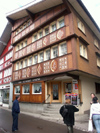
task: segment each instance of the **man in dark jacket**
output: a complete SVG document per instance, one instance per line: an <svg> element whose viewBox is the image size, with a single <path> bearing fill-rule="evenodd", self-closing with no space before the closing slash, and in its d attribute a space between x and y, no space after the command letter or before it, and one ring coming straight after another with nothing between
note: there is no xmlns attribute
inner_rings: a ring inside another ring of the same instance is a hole
<svg viewBox="0 0 100 133"><path fill-rule="evenodd" d="M74 112L78 112L79 110L79 109L72 105L71 106L71 102L70 99L67 99L66 101L66 105L63 105L60 109L60 114L62 115L64 123L67 125L68 129L68 133L73 133L74 117ZM67 109L66 114L66 116L64 113L64 109ZM63 114L64 114L64 115L63 116Z"/></svg>
<svg viewBox="0 0 100 133"><path fill-rule="evenodd" d="M18 130L18 115L20 112L19 102L20 96L17 95L16 98L13 103L12 110L13 121L12 130L13 132Z"/></svg>

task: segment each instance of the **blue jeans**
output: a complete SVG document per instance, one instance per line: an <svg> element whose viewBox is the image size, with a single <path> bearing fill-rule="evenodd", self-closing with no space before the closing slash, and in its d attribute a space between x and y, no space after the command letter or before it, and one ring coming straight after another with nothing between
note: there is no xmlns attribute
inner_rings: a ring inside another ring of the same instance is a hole
<svg viewBox="0 0 100 133"><path fill-rule="evenodd" d="M96 115L93 115L93 121L96 128L97 133L100 133L100 115L96 114L98 115L94 114Z"/></svg>

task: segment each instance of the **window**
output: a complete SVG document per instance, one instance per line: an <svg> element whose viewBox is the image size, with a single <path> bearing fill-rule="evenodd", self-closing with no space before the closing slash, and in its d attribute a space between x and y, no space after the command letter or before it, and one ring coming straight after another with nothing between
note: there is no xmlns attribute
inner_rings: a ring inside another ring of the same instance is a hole
<svg viewBox="0 0 100 133"><path fill-rule="evenodd" d="M20 46L20 49L24 48L23 47L23 41Z"/></svg>
<svg viewBox="0 0 100 133"><path fill-rule="evenodd" d="M41 94L42 92L42 84L40 83L35 83L37 84L33 84L32 87L33 94Z"/></svg>
<svg viewBox="0 0 100 133"><path fill-rule="evenodd" d="M35 34L34 37L33 41L36 41L37 39L37 34Z"/></svg>
<svg viewBox="0 0 100 133"><path fill-rule="evenodd" d="M99 47L98 42L95 38L94 43L94 44L98 49Z"/></svg>
<svg viewBox="0 0 100 133"><path fill-rule="evenodd" d="M2 72L0 72L0 79L2 79Z"/></svg>
<svg viewBox="0 0 100 133"><path fill-rule="evenodd" d="M54 46L52 49L52 58L56 58L58 55L58 46Z"/></svg>
<svg viewBox="0 0 100 133"><path fill-rule="evenodd" d="M27 39L24 43L24 47L28 46L27 45Z"/></svg>
<svg viewBox="0 0 100 133"><path fill-rule="evenodd" d="M95 83L96 93L96 94L100 94L100 83Z"/></svg>
<svg viewBox="0 0 100 133"><path fill-rule="evenodd" d="M4 63L4 58L3 58L1 59L0 60L0 65Z"/></svg>
<svg viewBox="0 0 100 133"><path fill-rule="evenodd" d="M39 53L39 62L43 62L44 58L43 52Z"/></svg>
<svg viewBox="0 0 100 133"><path fill-rule="evenodd" d="M100 67L100 57L98 55L97 58L97 66Z"/></svg>
<svg viewBox="0 0 100 133"><path fill-rule="evenodd" d="M83 23L78 19L78 27L84 34L85 32L85 28Z"/></svg>
<svg viewBox="0 0 100 133"><path fill-rule="evenodd" d="M33 63L36 64L37 62L38 56L36 55L34 55L34 59Z"/></svg>
<svg viewBox="0 0 100 133"><path fill-rule="evenodd" d="M56 29L56 22L52 22L54 23L51 23L50 30L50 32L54 32Z"/></svg>
<svg viewBox="0 0 100 133"><path fill-rule="evenodd" d="M39 33L38 39L39 37L39 39L42 38L43 34L41 30Z"/></svg>
<svg viewBox="0 0 100 133"><path fill-rule="evenodd" d="M27 67L27 57L24 61L24 67Z"/></svg>
<svg viewBox="0 0 100 133"><path fill-rule="evenodd" d="M20 69L24 68L23 67L23 61L20 61Z"/></svg>
<svg viewBox="0 0 100 133"><path fill-rule="evenodd" d="M45 51L45 60L49 60L50 58L50 49L49 49Z"/></svg>
<svg viewBox="0 0 100 133"><path fill-rule="evenodd" d="M62 42L64 43L61 43L59 49L60 47L59 52L60 50L60 56L63 55L67 54L67 47L66 42Z"/></svg>
<svg viewBox="0 0 100 133"><path fill-rule="evenodd" d="M57 22L57 28L60 28L64 26L64 17L62 17L58 19Z"/></svg>
<svg viewBox="0 0 100 133"><path fill-rule="evenodd" d="M28 66L31 66L32 64L32 57L33 56L29 57L29 61Z"/></svg>
<svg viewBox="0 0 100 133"><path fill-rule="evenodd" d="M86 46L82 44L80 44L80 55L87 59L87 46Z"/></svg>
<svg viewBox="0 0 100 133"><path fill-rule="evenodd" d="M19 32L19 30L16 30L16 36Z"/></svg>
<svg viewBox="0 0 100 133"><path fill-rule="evenodd" d="M12 68L7 68L9 69L4 70L4 77L10 76L12 72Z"/></svg>
<svg viewBox="0 0 100 133"><path fill-rule="evenodd" d="M25 84L27 85L23 85L23 94L29 94L30 92L30 88L29 84Z"/></svg>
<svg viewBox="0 0 100 133"><path fill-rule="evenodd" d="M46 27L44 33L45 36L49 34L49 27Z"/></svg>
<svg viewBox="0 0 100 133"><path fill-rule="evenodd" d="M17 50L16 51L20 50L19 49L19 45L17 45Z"/></svg>
<svg viewBox="0 0 100 133"><path fill-rule="evenodd" d="M26 22L23 26L23 29L27 28L26 27Z"/></svg>
<svg viewBox="0 0 100 133"><path fill-rule="evenodd" d="M17 62L16 65L16 70L20 69L19 68L19 62Z"/></svg>
<svg viewBox="0 0 100 133"><path fill-rule="evenodd" d="M20 94L20 86L15 86L15 94Z"/></svg>

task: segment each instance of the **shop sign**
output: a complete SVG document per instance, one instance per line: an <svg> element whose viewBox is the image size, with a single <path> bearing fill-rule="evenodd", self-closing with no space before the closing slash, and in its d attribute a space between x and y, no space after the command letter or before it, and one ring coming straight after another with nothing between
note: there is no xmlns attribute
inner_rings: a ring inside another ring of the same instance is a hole
<svg viewBox="0 0 100 133"><path fill-rule="evenodd" d="M78 84L78 80L74 79L72 81L73 84Z"/></svg>

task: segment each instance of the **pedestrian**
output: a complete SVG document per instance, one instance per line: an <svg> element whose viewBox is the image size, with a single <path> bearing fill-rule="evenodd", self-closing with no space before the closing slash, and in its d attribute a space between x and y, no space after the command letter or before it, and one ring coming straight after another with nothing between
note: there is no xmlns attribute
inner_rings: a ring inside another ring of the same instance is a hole
<svg viewBox="0 0 100 133"><path fill-rule="evenodd" d="M74 117L74 112L78 112L80 110L71 104L71 100L69 99L67 99L66 102L66 104L61 107L60 110L61 111L59 111L63 118L64 123L66 124L68 129L68 133L73 133Z"/></svg>
<svg viewBox="0 0 100 133"><path fill-rule="evenodd" d="M94 123L97 133L100 133L100 104L98 103L94 103L91 105L90 112L90 117L89 122L90 122L93 124ZM93 126L92 124L91 129L88 127L88 131L93 131ZM93 121L94 122L92 122L92 121ZM89 124L89 126L90 126L90 125Z"/></svg>
<svg viewBox="0 0 100 133"><path fill-rule="evenodd" d="M91 104L94 103L98 103L98 99L93 92L92 94L91 92L91 96L92 100Z"/></svg>
<svg viewBox="0 0 100 133"><path fill-rule="evenodd" d="M12 115L13 119L12 130L13 132L18 130L18 115L20 112L19 102L20 96L18 95L17 94L16 98L13 103L12 110Z"/></svg>

